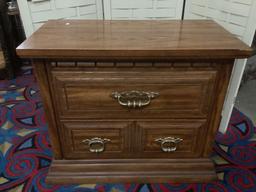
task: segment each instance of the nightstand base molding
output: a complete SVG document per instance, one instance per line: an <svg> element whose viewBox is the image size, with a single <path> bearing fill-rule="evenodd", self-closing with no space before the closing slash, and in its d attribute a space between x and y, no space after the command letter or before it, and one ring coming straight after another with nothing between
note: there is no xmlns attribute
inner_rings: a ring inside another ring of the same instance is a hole
<svg viewBox="0 0 256 192"><path fill-rule="evenodd" d="M217 178L215 171L213 162L209 159L172 159L168 160L164 159L146 159L108 160L53 160L52 164L47 177L47 183L51 184L80 184L98 183L154 183L173 182L178 183L182 182L193 183L203 183L216 180Z"/></svg>

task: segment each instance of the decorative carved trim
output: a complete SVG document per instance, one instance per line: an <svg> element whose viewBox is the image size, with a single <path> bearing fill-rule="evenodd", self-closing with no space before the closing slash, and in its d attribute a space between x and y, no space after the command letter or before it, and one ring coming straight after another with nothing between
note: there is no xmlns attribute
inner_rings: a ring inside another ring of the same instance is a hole
<svg viewBox="0 0 256 192"><path fill-rule="evenodd" d="M87 68L87 67L104 68L128 68L128 67L132 68L136 67L151 68L149 67L158 68L158 67L165 68L216 68L216 63L206 62L156 62L101 62L81 61L54 61L50 63L52 67L57 67L61 68L68 67Z"/></svg>

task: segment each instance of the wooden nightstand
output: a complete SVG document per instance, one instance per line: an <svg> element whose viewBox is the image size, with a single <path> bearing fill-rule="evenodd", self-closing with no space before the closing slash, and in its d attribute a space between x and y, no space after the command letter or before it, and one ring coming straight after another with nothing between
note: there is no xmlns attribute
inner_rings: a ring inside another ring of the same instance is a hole
<svg viewBox="0 0 256 192"><path fill-rule="evenodd" d="M60 21L50 21L17 48L18 55L23 58L31 58L33 61L49 123L49 131L54 153L54 158L47 179L48 183L82 183L123 182L127 183L152 182L205 182L216 179L216 175L213 162L209 159L215 135L218 128L221 116L221 111L235 58L245 58L251 54L250 48L212 21L83 21L64 20Z"/></svg>

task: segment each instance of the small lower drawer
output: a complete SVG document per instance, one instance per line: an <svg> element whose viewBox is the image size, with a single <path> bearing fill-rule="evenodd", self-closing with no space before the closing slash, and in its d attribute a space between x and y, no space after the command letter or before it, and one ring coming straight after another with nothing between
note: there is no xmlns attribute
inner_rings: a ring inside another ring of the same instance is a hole
<svg viewBox="0 0 256 192"><path fill-rule="evenodd" d="M206 129L205 124L207 120L177 120L173 121L138 121L137 124L141 131L141 140L139 146L141 146L141 153L140 153L142 157L148 157L152 158L156 157L161 158L175 158L188 157L192 158L195 157L199 157L202 153L204 146L205 137L204 137Z"/></svg>
<svg viewBox="0 0 256 192"><path fill-rule="evenodd" d="M71 121L62 123L63 130L61 136L62 145L64 156L64 158L71 159L101 158L112 158L125 156L126 152L127 141L126 136L126 129L127 131L133 122L123 121L114 122L112 121L89 121L69 122Z"/></svg>
<svg viewBox="0 0 256 192"><path fill-rule="evenodd" d="M84 159L127 158L180 158L187 157L189 158L200 157L204 144L205 124L206 120L177 120L131 121L96 121L74 121L62 122L61 138L64 158L69 159Z"/></svg>

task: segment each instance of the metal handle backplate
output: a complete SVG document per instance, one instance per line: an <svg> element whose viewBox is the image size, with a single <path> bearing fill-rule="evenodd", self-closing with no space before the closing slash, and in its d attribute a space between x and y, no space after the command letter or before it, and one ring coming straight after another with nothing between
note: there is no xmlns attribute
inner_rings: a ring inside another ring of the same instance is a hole
<svg viewBox="0 0 256 192"><path fill-rule="evenodd" d="M155 139L155 141L160 143L161 149L164 152L173 152L177 150L178 144L179 143L183 141L184 140L180 138L168 137L164 137L166 138L161 138Z"/></svg>
<svg viewBox="0 0 256 192"><path fill-rule="evenodd" d="M151 100L160 95L159 94L159 93L154 92L136 91L128 91L124 92L113 92L112 95L113 98L117 99L119 104L123 106L125 106L129 108L140 108L146 106L150 104Z"/></svg>
<svg viewBox="0 0 256 192"><path fill-rule="evenodd" d="M112 141L109 139L104 138L104 139L97 137L94 138L90 139L86 139L82 141L83 143L88 144L89 150L90 152L95 153L99 153L104 152L105 148L105 143Z"/></svg>

